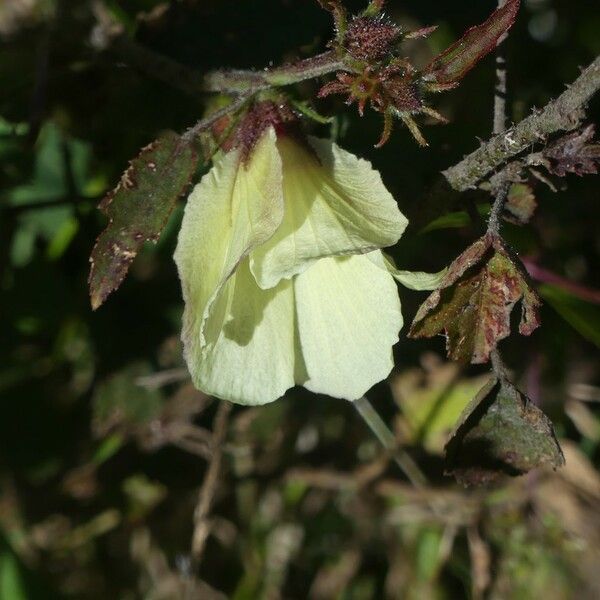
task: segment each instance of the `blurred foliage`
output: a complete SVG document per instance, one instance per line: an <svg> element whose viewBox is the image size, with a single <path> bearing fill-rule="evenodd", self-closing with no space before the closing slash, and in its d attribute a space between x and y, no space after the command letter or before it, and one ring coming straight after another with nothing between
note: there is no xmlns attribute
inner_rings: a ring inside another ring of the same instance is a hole
<svg viewBox="0 0 600 600"><path fill-rule="evenodd" d="M209 523L210 535L199 568L189 559L193 517L200 485L213 452L212 433L216 404L189 386L177 338L182 306L172 255L182 209L178 206L158 244L144 246L122 288L95 314L90 309L86 282L91 249L106 220L94 207L139 150L166 129L183 130L201 115L199 101L128 68L117 56L100 49L91 2L80 0L6 0L0 3L0 356L0 598L8 600L62 598L344 598L597 598L600 594L600 477L600 430L599 307L552 283L543 285L542 327L531 337L506 340L501 344L519 387L553 419L565 453L566 468L499 482L487 490L465 491L443 476L441 451L455 420L487 379L482 367L461 368L443 363L443 339L410 341L403 337L396 349L397 371L369 395L433 483L423 490L411 486L379 447L349 404L295 390L271 406L233 410ZM490 131L494 63L489 58L470 73L458 90L441 97L438 107L451 124L422 127L431 147L422 149L400 128L381 151L371 149L381 127L377 114L361 119L332 98L315 106L322 114L337 114L333 126L321 125L319 135L334 134L347 149L372 160L412 224L392 254L401 269L438 271L479 235L469 218L471 203L484 215L488 206L485 194L441 199L431 192L442 170L474 148ZM258 67L319 51L329 39L329 16L306 0L110 0L109 8L139 42L201 71L221 66ZM560 92L599 51L600 14L594 1L529 0L525 2L508 44L511 110L515 121ZM505 224L506 237L518 252L587 290L596 286L600 263L599 210L596 178L569 176L556 194L541 184L534 187L538 207L527 227ZM390 0L388 12L406 26L441 25L430 39L411 42L406 48L420 66L490 12L493 3ZM402 290L406 323L425 295ZM598 118L598 100L590 107L590 121ZM310 95L318 89L308 82L302 91ZM364 3L352 0L345 4L356 10Z"/></svg>

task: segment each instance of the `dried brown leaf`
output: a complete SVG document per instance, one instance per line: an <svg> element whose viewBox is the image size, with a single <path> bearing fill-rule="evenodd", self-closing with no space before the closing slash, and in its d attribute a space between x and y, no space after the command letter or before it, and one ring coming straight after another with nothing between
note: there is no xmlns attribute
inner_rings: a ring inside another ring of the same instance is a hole
<svg viewBox="0 0 600 600"><path fill-rule="evenodd" d="M431 337L446 332L448 356L455 360L476 363L488 362L491 351L495 348L498 342L510 334L510 313L517 302L521 301L522 313L519 330L522 335L530 335L539 325L538 309L541 303L535 291L530 287L527 274L518 260L510 254L498 237L488 234L478 240L452 263L439 288L432 293L421 306L413 322L409 335L414 338ZM477 265L481 265L477 271L472 269Z"/></svg>
<svg viewBox="0 0 600 600"><path fill-rule="evenodd" d="M562 177L570 173L578 175L597 174L600 166L600 144L592 142L595 132L594 124L590 124L582 129L564 136L546 148L542 153L547 167L550 173Z"/></svg>

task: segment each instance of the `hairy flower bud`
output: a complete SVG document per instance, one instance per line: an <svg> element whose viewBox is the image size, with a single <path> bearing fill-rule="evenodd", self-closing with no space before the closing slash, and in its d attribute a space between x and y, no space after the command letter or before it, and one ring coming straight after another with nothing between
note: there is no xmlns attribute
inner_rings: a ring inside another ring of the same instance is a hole
<svg viewBox="0 0 600 600"><path fill-rule="evenodd" d="M347 52L355 59L368 62L381 60L387 56L401 36L400 28L383 17L370 17L358 16L351 21L345 36L343 45Z"/></svg>

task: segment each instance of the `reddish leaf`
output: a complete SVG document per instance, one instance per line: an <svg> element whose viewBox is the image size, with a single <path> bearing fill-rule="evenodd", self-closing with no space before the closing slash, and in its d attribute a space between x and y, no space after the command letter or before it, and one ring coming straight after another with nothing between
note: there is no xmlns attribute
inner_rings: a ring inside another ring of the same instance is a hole
<svg viewBox="0 0 600 600"><path fill-rule="evenodd" d="M600 164L600 143L591 143L594 137L595 131L594 125L589 125L582 129L564 136L546 148L542 153L545 159L548 170L553 174L562 177L571 172L578 175L597 174Z"/></svg>
<svg viewBox="0 0 600 600"><path fill-rule="evenodd" d="M174 132L168 132L140 151L123 175L117 187L102 200L98 207L109 217L109 223L98 239L90 257L91 267L88 283L89 283L92 308L97 309L106 299L111 292L118 288L126 275L130 265L145 241L157 241L178 197L187 189L197 165L197 155L190 143L186 142Z"/></svg>
<svg viewBox="0 0 600 600"><path fill-rule="evenodd" d="M518 301L522 302L522 314L519 330L522 335L530 335L539 325L538 309L541 303L537 295L529 285L527 274L519 263L512 257L499 238L489 234L478 240L453 262L440 285L421 306L415 317L409 335L414 338L431 337L446 331L448 356L455 360L477 363L487 362L491 351L495 348L498 342L510 334L510 313ZM472 270L476 265L480 265L480 269Z"/></svg>
<svg viewBox="0 0 600 600"><path fill-rule="evenodd" d="M447 474L453 474L457 480L465 485L479 485L492 482L502 475L521 475L535 468L546 466L557 468L564 465L564 457L554 433L552 424L545 414L505 378L493 379L487 383L463 412L446 446Z"/></svg>
<svg viewBox="0 0 600 600"><path fill-rule="evenodd" d="M496 10L485 22L466 31L462 38L433 59L431 63L424 69L424 82L430 82L435 86L446 88L454 86L485 56L495 48L498 41L510 28L514 24L521 0L508 0L504 6Z"/></svg>

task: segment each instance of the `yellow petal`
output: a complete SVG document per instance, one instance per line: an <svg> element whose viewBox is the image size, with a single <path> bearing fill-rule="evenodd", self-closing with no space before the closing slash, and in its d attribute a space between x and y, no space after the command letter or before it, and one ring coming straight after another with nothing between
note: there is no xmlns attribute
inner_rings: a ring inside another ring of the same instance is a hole
<svg viewBox="0 0 600 600"><path fill-rule="evenodd" d="M383 265L394 278L399 283L405 287L416 291L433 290L438 288L443 278L447 272L447 267L436 273L405 271L407 270L399 270L396 266L392 258L386 254L382 252L383 261ZM381 264L380 260L377 264Z"/></svg>
<svg viewBox="0 0 600 600"><path fill-rule="evenodd" d="M385 187L378 172L374 170L369 162L360 159L328 141L309 138L314 153L290 137L281 136L277 143L283 164L284 214L282 225L270 240L251 253L251 269L259 285L265 289L274 286L283 278L289 278L305 270L318 258L339 255L364 253L397 243L407 224L407 220L400 212L395 201Z"/></svg>
<svg viewBox="0 0 600 600"><path fill-rule="evenodd" d="M383 256L379 250L367 255L321 259L294 279L298 326L301 347L309 379L303 385L312 391L350 400L358 399L372 386L386 377L393 367L392 346L398 341L398 334L403 324L396 284L383 265Z"/></svg>
<svg viewBox="0 0 600 600"><path fill-rule="evenodd" d="M206 323L207 346L203 349L201 357L191 370L195 385L206 393L244 405L259 405L273 401L283 395L287 389L293 386L295 373L303 373L302 357L295 340L294 294L291 281L283 281L274 288L265 291L259 288L250 272L247 257L227 282L218 297Z"/></svg>
<svg viewBox="0 0 600 600"><path fill-rule="evenodd" d="M218 159L211 170L195 188L188 199L174 257L178 268L185 304L182 335L185 356L191 373L196 381L204 347L215 343L214 335L210 340L205 331L205 325L216 299L242 259L255 247L268 239L282 222L283 210L281 163L277 149L274 130L270 129L257 145L246 165L241 165L239 152L234 151Z"/></svg>

